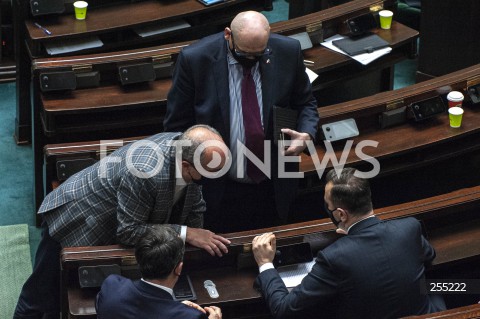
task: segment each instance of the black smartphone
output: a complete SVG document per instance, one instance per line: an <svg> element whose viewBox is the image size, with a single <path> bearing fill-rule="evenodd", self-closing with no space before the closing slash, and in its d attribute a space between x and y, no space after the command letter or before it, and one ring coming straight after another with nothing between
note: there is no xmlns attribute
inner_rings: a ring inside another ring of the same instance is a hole
<svg viewBox="0 0 480 319"><path fill-rule="evenodd" d="M372 29L377 27L377 23L373 15L373 14L368 13L370 14L366 14L349 19L346 22L352 36L356 36L361 35L371 30Z"/></svg>
<svg viewBox="0 0 480 319"><path fill-rule="evenodd" d="M313 260L313 257L310 244L307 242L295 244L278 247L274 258L273 263L275 267L285 266L300 263L309 262Z"/></svg>
<svg viewBox="0 0 480 319"><path fill-rule="evenodd" d="M197 297L194 290L189 276L187 275L182 274L179 278L173 289L175 299L180 301L185 300L193 301L197 299Z"/></svg>

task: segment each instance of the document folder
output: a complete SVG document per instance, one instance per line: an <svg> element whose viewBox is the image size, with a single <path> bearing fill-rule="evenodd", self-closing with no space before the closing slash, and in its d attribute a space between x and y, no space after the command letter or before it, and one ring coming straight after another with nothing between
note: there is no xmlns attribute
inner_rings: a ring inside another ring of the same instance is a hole
<svg viewBox="0 0 480 319"><path fill-rule="evenodd" d="M369 35L357 37L350 37L338 40L332 41L332 44L348 54L348 55L352 56L364 53L370 53L376 50L389 46L389 43L377 35L375 34L369 34Z"/></svg>

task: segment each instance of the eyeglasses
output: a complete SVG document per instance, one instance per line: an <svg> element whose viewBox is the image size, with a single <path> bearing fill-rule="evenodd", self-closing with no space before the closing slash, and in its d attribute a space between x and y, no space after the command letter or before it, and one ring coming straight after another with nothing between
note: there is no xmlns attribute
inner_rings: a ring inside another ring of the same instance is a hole
<svg viewBox="0 0 480 319"><path fill-rule="evenodd" d="M232 32L231 34L232 44L235 52L236 54L237 55L241 57L261 57L270 54L271 50L269 47L266 47L263 52L246 52L239 50L234 41L234 37Z"/></svg>

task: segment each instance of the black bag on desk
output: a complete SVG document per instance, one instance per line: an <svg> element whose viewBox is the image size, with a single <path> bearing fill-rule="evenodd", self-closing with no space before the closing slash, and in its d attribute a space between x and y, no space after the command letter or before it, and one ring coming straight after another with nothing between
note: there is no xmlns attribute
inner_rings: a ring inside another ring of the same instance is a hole
<svg viewBox="0 0 480 319"><path fill-rule="evenodd" d="M389 43L374 33L357 37L350 37L338 40L332 41L332 44L348 54L348 55L352 56L364 53L370 53L376 50L389 46Z"/></svg>

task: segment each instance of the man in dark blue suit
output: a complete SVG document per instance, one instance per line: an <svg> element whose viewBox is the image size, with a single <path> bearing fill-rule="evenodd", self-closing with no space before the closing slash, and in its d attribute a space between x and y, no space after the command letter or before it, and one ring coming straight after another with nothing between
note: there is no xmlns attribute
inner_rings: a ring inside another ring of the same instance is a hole
<svg viewBox="0 0 480 319"><path fill-rule="evenodd" d="M259 285L274 318L299 318L308 313L321 318L332 315L338 318L396 318L405 316L430 313L447 309L441 296L422 294L425 266L431 263L435 256L435 251L422 234L420 223L413 218L383 221L374 216L372 205L370 188L367 180L355 176L355 169L345 167L338 178L334 170L329 172L326 179L325 198L326 209L332 221L338 228L338 232L346 235L318 253L315 263L311 271L290 294L272 264L276 249L275 234L269 233L255 237L253 241L253 250L260 272L255 283Z"/></svg>
<svg viewBox="0 0 480 319"><path fill-rule="evenodd" d="M314 139L317 131L318 118L317 103L311 92L311 85L306 73L300 43L291 38L270 33L269 21L261 14L252 10L238 14L224 32L209 36L183 49L176 62L172 86L167 99L167 110L164 123L165 131L182 131L194 124L207 124L218 130L232 153L232 165L227 177L204 185L203 193L207 206L205 217L205 226L215 231L226 232L271 226L277 221L285 222L294 197L298 180L291 178L278 178L278 155L277 146L270 142L270 151L263 148L263 142L277 140L280 136L274 136L273 106L291 109L298 113L296 128L282 130L293 142L285 151L286 156L297 156L306 148L306 141ZM244 156L236 147L243 144L262 161L270 154L271 160L266 175L259 176L250 170L248 161L236 162ZM286 164L286 171L293 172L298 171L298 162ZM260 152L253 151L260 142Z"/></svg>
<svg viewBox="0 0 480 319"><path fill-rule="evenodd" d="M222 319L221 309L214 306L202 308L191 302L182 303L173 299L173 288L181 273L183 265L184 244L182 239L170 226L162 225L155 225L149 227L145 233L140 239L135 247L135 256L139 266L142 278L134 281L118 275L110 275L103 283L100 291L97 296L96 309L98 319L131 319L144 318L167 319L199 319L203 318L216 319Z"/></svg>

